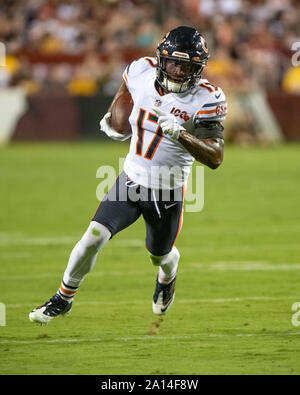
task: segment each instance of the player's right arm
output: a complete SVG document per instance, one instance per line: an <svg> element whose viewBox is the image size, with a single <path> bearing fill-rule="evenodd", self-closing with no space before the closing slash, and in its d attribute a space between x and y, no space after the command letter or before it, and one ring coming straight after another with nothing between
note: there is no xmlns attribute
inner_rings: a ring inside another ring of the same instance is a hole
<svg viewBox="0 0 300 395"><path fill-rule="evenodd" d="M111 123L111 110L114 103L121 95L128 91L126 84L123 82L115 95L109 108L108 111L101 120L100 123L100 130L106 133L107 136L115 140L122 141L124 141L130 137L130 135L126 135L118 133L112 126Z"/></svg>
<svg viewBox="0 0 300 395"><path fill-rule="evenodd" d="M123 81L117 92L114 97L110 106L107 113L103 118L100 123L101 130L105 132L110 138L121 141L128 139L131 136L129 135L120 134L114 130L111 124L111 110L114 104L119 97L124 94L129 92L133 98L136 87L140 85L137 83L137 79L139 79L141 74L150 67L155 67L154 60L151 58L141 58L134 61L127 66L123 74Z"/></svg>
<svg viewBox="0 0 300 395"><path fill-rule="evenodd" d="M117 92L114 97L111 104L110 105L109 110L108 108L108 112L111 112L112 107L117 99L125 93L129 92L127 86L125 82L123 81Z"/></svg>

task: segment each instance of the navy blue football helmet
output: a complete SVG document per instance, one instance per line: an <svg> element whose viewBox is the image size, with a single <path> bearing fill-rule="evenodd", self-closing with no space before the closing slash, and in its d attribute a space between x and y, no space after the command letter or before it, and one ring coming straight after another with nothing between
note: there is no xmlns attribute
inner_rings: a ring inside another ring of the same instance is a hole
<svg viewBox="0 0 300 395"><path fill-rule="evenodd" d="M179 93L185 92L193 88L200 80L202 71L207 63L209 56L206 40L203 37L196 29L184 26L180 26L166 34L158 46L156 54L158 62L157 69L157 81L161 86L164 89L170 92ZM172 66L176 66L180 65L180 78L173 78L175 76L166 71L168 62L173 62Z"/></svg>

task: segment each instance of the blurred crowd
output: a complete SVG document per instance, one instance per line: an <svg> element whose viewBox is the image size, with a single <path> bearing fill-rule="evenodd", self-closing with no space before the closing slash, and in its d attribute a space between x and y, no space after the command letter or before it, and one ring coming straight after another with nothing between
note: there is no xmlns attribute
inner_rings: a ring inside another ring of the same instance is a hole
<svg viewBox="0 0 300 395"><path fill-rule="evenodd" d="M300 0L136 0L2 0L0 6L0 41L5 45L6 55L6 67L0 67L0 87L15 86L22 86L30 93L45 91L66 91L75 95L93 95L103 91L108 94L114 94L121 81L122 72L129 61L141 56L155 56L155 49L162 36L176 26L183 25L193 26L199 30L207 40L211 55L210 61L204 76L228 90L240 92L259 89L283 91L300 94L300 68L292 65L292 44L300 41Z"/></svg>

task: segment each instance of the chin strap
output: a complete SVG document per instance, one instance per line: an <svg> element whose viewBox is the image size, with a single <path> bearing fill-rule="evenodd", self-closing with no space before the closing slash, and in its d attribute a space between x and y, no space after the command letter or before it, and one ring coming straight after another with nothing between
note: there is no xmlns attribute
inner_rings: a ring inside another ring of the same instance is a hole
<svg viewBox="0 0 300 395"><path fill-rule="evenodd" d="M164 76L163 81L163 85L164 85L166 90L170 92L177 93L182 93L186 92L189 88L188 87L189 82L177 83L173 82L168 80L167 76Z"/></svg>

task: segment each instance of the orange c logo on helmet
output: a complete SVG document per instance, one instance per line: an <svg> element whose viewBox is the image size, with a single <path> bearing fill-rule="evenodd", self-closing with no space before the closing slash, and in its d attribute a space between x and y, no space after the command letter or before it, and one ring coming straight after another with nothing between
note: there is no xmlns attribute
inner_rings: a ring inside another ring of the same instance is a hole
<svg viewBox="0 0 300 395"><path fill-rule="evenodd" d="M208 49L207 44L205 39L201 36L201 39L202 47L205 53L208 53Z"/></svg>
<svg viewBox="0 0 300 395"><path fill-rule="evenodd" d="M160 42L160 44L164 42L167 38L169 36L170 32L168 32L162 39Z"/></svg>

